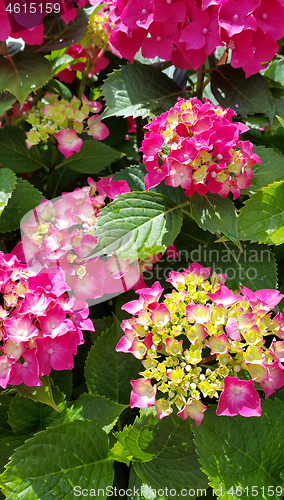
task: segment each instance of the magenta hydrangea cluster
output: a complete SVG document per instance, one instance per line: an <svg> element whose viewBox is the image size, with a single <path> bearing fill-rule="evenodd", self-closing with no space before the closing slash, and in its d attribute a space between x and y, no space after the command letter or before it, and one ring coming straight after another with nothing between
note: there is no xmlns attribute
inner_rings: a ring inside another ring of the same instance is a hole
<svg viewBox="0 0 284 500"><path fill-rule="evenodd" d="M25 261L32 269L43 272L56 264L63 272L67 283L71 288L79 300L96 299L101 297L105 294L121 293L132 288L144 286L144 282L140 273L149 262L138 265L137 261L122 260L113 255L108 258L98 256L94 257L87 257L97 245L96 227L97 217L107 201L112 200L118 195L130 192L127 182L123 180L115 181L111 178L102 178L96 183L92 178L88 178L88 186L76 189L69 193L63 193L61 197L52 201L42 200L41 204L32 212L32 216L20 226L23 234L22 241L16 251L20 252L23 248Z"/></svg>
<svg viewBox="0 0 284 500"><path fill-rule="evenodd" d="M80 152L83 141L77 135L82 133L84 129L86 119L88 118L87 125L85 130L87 134L97 140L103 140L109 135L109 131L105 124L100 121L98 113L103 106L97 101L89 101L83 93L80 100L74 95L70 102L56 94L50 93L46 93L43 99L38 101L37 105L25 113L25 120L33 126L26 134L27 137L26 142L28 149L42 142L46 142L50 137L57 145L61 153L67 158L76 152ZM89 118L88 117L90 113L96 113Z"/></svg>
<svg viewBox="0 0 284 500"><path fill-rule="evenodd" d="M190 417L199 425L206 407L202 401L203 397L218 398L217 415L233 416L239 414L246 417L261 415L260 398L253 382L259 383L267 398L284 384L284 341L278 339L284 339L284 319L281 313L273 314L272 310L280 301L283 296L277 290L261 290L254 292L243 286L235 293L225 286L226 275L213 272L209 280L211 268L206 268L195 262L182 272L170 272L168 281L175 289L160 301L163 290L158 281L150 288L144 288L136 291L140 298L124 305L122 308L133 316L123 321L121 326L125 334L118 343L116 350L132 354L142 361L145 370L140 372L141 378L131 381L132 389L130 403L130 407L147 408L155 404L159 420L173 412L173 407L177 407L179 416L183 419ZM162 397L156 398L158 390Z"/></svg>
<svg viewBox="0 0 284 500"><path fill-rule="evenodd" d="M135 55L141 47L143 57L152 58L157 56L172 63L179 68L196 69L204 63L207 57L214 52L217 47L222 46L231 52L231 65L235 68L243 68L247 77L259 71L262 67L262 63L270 61L278 50L277 40L284 36L284 0L251 0L244 2L236 0L196 0L192 1L180 0L113 0L110 16L114 25L110 40L113 49L119 56L127 59L132 62Z"/></svg>
<svg viewBox="0 0 284 500"><path fill-rule="evenodd" d="M157 117L149 124L144 127L147 131L142 143L143 161L148 172L145 178L145 189L148 190L165 180L165 184L175 187L180 186L185 189L185 195L192 196L196 192L201 195L211 192L226 197L231 191L235 200L240 194L240 190L248 187L253 176L252 167L256 162L260 163L259 157L253 153L253 145L248 141L239 141L239 134L250 129L240 122L232 122L232 117L237 114L230 108L224 109L219 106L215 106L207 99L202 102L196 98L185 100L179 97L177 102L173 108Z"/></svg>
<svg viewBox="0 0 284 500"><path fill-rule="evenodd" d="M0 252L0 289L3 299L3 307L0 306L1 337L0 374L0 386L5 389L7 384L18 385L23 383L27 386L38 386L43 385L39 377L50 374L51 368L58 370L69 370L73 368L73 357L77 352L77 346L84 343L82 330L94 331L93 323L88 317L89 312L88 305L83 301L78 301L75 297L69 298L65 291L70 289L66 283L64 273L55 266L46 273L34 273L14 255Z"/></svg>

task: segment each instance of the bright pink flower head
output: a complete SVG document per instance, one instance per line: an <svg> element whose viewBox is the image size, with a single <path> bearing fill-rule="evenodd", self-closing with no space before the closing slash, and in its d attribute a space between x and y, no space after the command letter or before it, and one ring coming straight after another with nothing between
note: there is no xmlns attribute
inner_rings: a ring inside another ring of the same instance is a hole
<svg viewBox="0 0 284 500"><path fill-rule="evenodd" d="M130 381L132 388L130 399L130 407L132 408L136 407L141 408L147 408L155 404L156 400L155 399L157 388L156 387L152 387L150 379L139 379L137 380L132 380Z"/></svg>
<svg viewBox="0 0 284 500"><path fill-rule="evenodd" d="M68 158L74 154L75 152L79 152L81 148L83 142L81 138L78 138L78 136L75 131L76 130L65 129L58 132L54 134L58 142L58 147L62 154L67 158Z"/></svg>
<svg viewBox="0 0 284 500"><path fill-rule="evenodd" d="M258 393L255 389L253 380L241 380L235 377L226 376L224 380L224 389L221 394L216 412L217 416L234 416L239 414L245 417L257 416L261 416L260 399Z"/></svg>

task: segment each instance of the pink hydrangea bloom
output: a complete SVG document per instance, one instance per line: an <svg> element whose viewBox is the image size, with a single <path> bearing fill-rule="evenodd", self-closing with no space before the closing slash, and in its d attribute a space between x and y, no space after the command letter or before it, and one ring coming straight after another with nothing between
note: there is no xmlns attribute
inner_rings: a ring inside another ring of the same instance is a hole
<svg viewBox="0 0 284 500"><path fill-rule="evenodd" d="M74 154L74 152L79 152L81 148L83 142L81 138L78 138L78 136L75 131L76 130L65 129L58 132L55 135L55 136L58 142L58 147L62 154L67 158Z"/></svg>
<svg viewBox="0 0 284 500"><path fill-rule="evenodd" d="M252 174L251 166L256 162L260 163L259 157L252 152L253 147L249 141L239 141L239 134L249 129L239 122L232 122L232 118L236 113L230 109L224 109L219 106L214 106L208 99L202 102L195 98L187 100L179 98L177 104L168 111L153 119L152 123L145 126L147 130L142 143L143 161L148 172L145 177L145 186L147 190L165 180L165 184L175 187L180 186L184 189L187 196L192 196L195 191L202 196L208 192L216 193L225 198L231 190L235 200L240 194L240 190L250 185Z"/></svg>
<svg viewBox="0 0 284 500"><path fill-rule="evenodd" d="M130 407L132 408L136 407L141 408L147 408L155 404L155 399L157 388L152 387L150 379L139 379L137 380L132 380L130 381L132 388L130 399Z"/></svg>

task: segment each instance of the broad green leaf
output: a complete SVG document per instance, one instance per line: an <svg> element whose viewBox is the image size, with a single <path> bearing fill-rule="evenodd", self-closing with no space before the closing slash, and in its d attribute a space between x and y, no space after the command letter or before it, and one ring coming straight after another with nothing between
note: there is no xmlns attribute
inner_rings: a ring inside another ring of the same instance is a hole
<svg viewBox="0 0 284 500"><path fill-rule="evenodd" d="M27 148L26 141L26 136L23 130L13 126L6 126L0 129L0 163L3 167L8 168L17 173L22 173L33 172L45 166L42 156L37 146L33 146L29 151Z"/></svg>
<svg viewBox="0 0 284 500"><path fill-rule="evenodd" d="M13 432L11 427L8 421L8 407L1 404L0 405L0 434L1 438L3 438L7 436L9 439L9 436L13 435ZM0 401L1 403L1 399Z"/></svg>
<svg viewBox="0 0 284 500"><path fill-rule="evenodd" d="M116 321L113 326L105 331L96 341L90 350L86 361L85 370L85 378L88 389L91 393L104 396L112 400L121 404L129 405L131 388L130 379L138 378L138 373L141 369L141 362L134 357L126 353L116 352L115 348L123 334L118 322Z"/></svg>
<svg viewBox="0 0 284 500"><path fill-rule="evenodd" d="M104 116L122 116L126 117L131 116L136 117L140 116L143 118L161 114L171 108L176 103L178 96L182 96L183 90L157 68L152 66L139 64L123 65L120 69L109 75L102 87L104 96L107 106Z"/></svg>
<svg viewBox="0 0 284 500"><path fill-rule="evenodd" d="M175 242L178 253L178 258L173 260L166 255L154 266L152 271L148 271L143 275L144 279L151 275L151 283L157 280L166 279L170 270L181 271L195 261L206 267L210 267L214 272L228 274L226 285L233 290L238 290L241 284L255 291L260 289L277 287L277 277L275 260L273 254L267 245L252 244L247 242L241 242L242 248L237 248L232 242L222 242L218 243L214 242L214 236L207 232L200 229L194 221L186 217L182 229Z"/></svg>
<svg viewBox="0 0 284 500"><path fill-rule="evenodd" d="M56 15L56 13L49 14L45 16L43 24L44 30L44 41L38 49L37 47L37 52L48 52L64 48L77 43L82 39L87 30L89 17L82 9L76 9L76 17L67 24L63 20L61 16Z"/></svg>
<svg viewBox="0 0 284 500"><path fill-rule="evenodd" d="M70 169L66 165L57 169L49 176L50 180L48 184L48 194L50 199L61 195L62 192L69 189L63 189L67 186L80 176L80 173Z"/></svg>
<svg viewBox="0 0 284 500"><path fill-rule="evenodd" d="M262 164L256 164L252 167L253 173L253 179L251 180L251 184L246 190L242 190L242 193L247 192L251 192L256 191L261 188L267 186L273 182L282 180L284 176L284 157L279 154L272 149L261 146L255 146L254 151L260 158Z"/></svg>
<svg viewBox="0 0 284 500"><path fill-rule="evenodd" d="M280 116L276 115L276 117L279 121L281 124L283 128L284 126L284 121Z"/></svg>
<svg viewBox="0 0 284 500"><path fill-rule="evenodd" d="M247 78L245 76L245 72L240 68L234 68L230 65L226 64L220 66L212 71L211 82L211 89L214 96L222 107L229 107L236 111L238 115L246 116L255 113L264 113L273 119L274 113L274 106L272 97L266 79L258 73Z"/></svg>
<svg viewBox="0 0 284 500"><path fill-rule="evenodd" d="M113 462L109 455L109 445L107 435L98 425L88 421L81 421L77 420L59 425L40 432L30 439L13 454L5 472L0 477L0 485L8 500L19 498L23 500L50 500L54 498L68 500L74 500L74 495L84 489L93 490L101 489L105 490L105 495L101 492L100 499L104 500L107 496L106 487L112 485L114 475L113 470Z"/></svg>
<svg viewBox="0 0 284 500"><path fill-rule="evenodd" d="M10 93L6 91L3 91L5 92L0 93L0 116L1 116L9 109L10 109L16 100L16 97L14 96Z"/></svg>
<svg viewBox="0 0 284 500"><path fill-rule="evenodd" d="M72 394L73 384L73 379L72 370L61 370L59 371L52 369L50 374L50 378L52 379L54 386L57 386L60 390L62 392L65 394L67 400L69 400Z"/></svg>
<svg viewBox="0 0 284 500"><path fill-rule="evenodd" d="M212 233L222 233L235 243L238 244L237 217L237 213L234 204L227 198L222 198L221 195L208 193L202 197L196 193L191 198L192 215L198 224L202 229L210 231Z"/></svg>
<svg viewBox="0 0 284 500"><path fill-rule="evenodd" d="M101 211L98 218L96 235L98 239L98 243L93 252L94 255L99 255L103 253L115 253L126 258L131 257L147 258L148 256L164 252L167 247L173 243L180 230L182 222L182 216L181 205L177 205L169 198L160 194L151 192L133 192L119 196L111 203Z"/></svg>
<svg viewBox="0 0 284 500"><path fill-rule="evenodd" d="M201 470L195 448L189 419L184 421L176 415L170 415L157 423L153 428L153 438L149 446L150 450L155 450L156 457L152 460L148 462L134 462L133 466L135 473L139 476L142 481L156 489L163 489L168 488L168 492L172 489L176 490L176 495L186 499L193 498L201 495L202 490L206 489L208 485L208 479ZM191 494L186 494L186 490L191 490ZM170 496L167 492L165 496Z"/></svg>
<svg viewBox="0 0 284 500"><path fill-rule="evenodd" d="M22 106L23 105L28 95L43 86L52 76L51 65L49 61L41 55L33 52L26 51L19 51L14 57L0 55L0 92L7 90L17 98Z"/></svg>
<svg viewBox="0 0 284 500"><path fill-rule="evenodd" d="M134 165L126 168L118 172L113 175L113 180L125 180L127 183L131 191L145 191L144 180L145 176L147 172L144 165L141 163L138 165ZM175 188L162 183L157 186L150 189L150 192L154 192L162 194L172 199L176 204L185 203L187 200L184 190L180 187Z"/></svg>
<svg viewBox="0 0 284 500"><path fill-rule="evenodd" d="M28 181L18 178L15 188L9 201L6 207L1 216L0 221L0 232L5 233L3 232L13 231L19 229L20 225L21 218L28 212L37 206L38 206L43 196L40 192L31 185Z"/></svg>
<svg viewBox="0 0 284 500"><path fill-rule="evenodd" d="M144 415L140 418L137 417L132 427L124 428L122 432L115 433L115 437L123 448L129 450L129 456L134 457L134 460L146 462L152 460L157 454L155 448L147 451L144 450L150 445L153 438L153 427L157 424L158 420L156 415L148 414Z"/></svg>
<svg viewBox="0 0 284 500"><path fill-rule="evenodd" d="M53 396L59 410L59 411L46 404L33 401L32 399L21 396L18 394L13 398L9 410L9 423L16 435L23 435L36 432L44 429L49 426L55 426L63 422L66 414L66 403L62 394L58 388L53 388Z"/></svg>
<svg viewBox="0 0 284 500"><path fill-rule="evenodd" d="M98 396L93 394L82 394L71 407L69 410L69 415L70 421L79 420L89 420L101 426L105 432L109 432L115 424L119 416L127 406L121 405L102 396Z"/></svg>
<svg viewBox="0 0 284 500"><path fill-rule="evenodd" d="M29 387L24 384L17 385L15 387L19 395L31 399L32 401L42 403L51 407L55 410L60 411L54 400L50 381L48 376L39 377L43 385L34 387Z"/></svg>
<svg viewBox="0 0 284 500"><path fill-rule="evenodd" d="M252 195L250 199L245 202L245 206L241 209L238 220L239 239L249 240L253 242L258 242L278 245L284 242L284 181L281 182L276 182L258 191Z"/></svg>
<svg viewBox="0 0 284 500"><path fill-rule="evenodd" d="M162 496L159 494L157 495L154 489L153 489L141 480L138 475L134 472L133 467L131 467L130 472L128 488L132 490L134 494L132 498L132 500L167 500L166 496Z"/></svg>
<svg viewBox="0 0 284 500"><path fill-rule="evenodd" d="M125 443L125 439L128 434L131 430L132 426L126 427L128 426L124 426L123 430L120 432L115 433L115 438L116 436L117 441L111 449L110 452L111 457L116 461L122 462L127 464L129 466L132 458L132 454L131 453L128 449Z"/></svg>
<svg viewBox="0 0 284 500"><path fill-rule="evenodd" d="M123 155L120 152L108 146L97 140L84 140L81 149L79 153L75 153L71 156L69 158L65 158L59 165L57 165L56 169L63 166L66 166L75 171L80 173L91 174L98 173L117 159Z"/></svg>
<svg viewBox="0 0 284 500"><path fill-rule="evenodd" d="M229 417L219 417L215 415L216 406L211 405L205 413L204 419L199 427L194 426L195 442L202 466L202 470L209 476L211 485L215 490L222 488L222 495L217 496L223 500L235 500L240 497L250 500L254 498L261 498L265 500L282 498L282 495L275 495L276 487L283 485L279 474L283 471L284 463L284 440L283 436L284 414L284 403L278 399L269 400L261 400L262 414L259 418L245 418L241 416ZM238 485L243 496L227 494L233 487L235 492ZM270 485L270 495L268 489Z"/></svg>
<svg viewBox="0 0 284 500"><path fill-rule="evenodd" d="M12 193L16 183L16 176L10 169L4 168L0 170L0 216L12 195Z"/></svg>
<svg viewBox="0 0 284 500"><path fill-rule="evenodd" d="M14 452L16 448L23 444L24 440L24 436L15 436L12 434L8 436L3 437L1 433L0 442L0 447L1 451L0 458L0 473L4 472L4 467L8 462L10 458ZM0 494L0 499L2 498Z"/></svg>

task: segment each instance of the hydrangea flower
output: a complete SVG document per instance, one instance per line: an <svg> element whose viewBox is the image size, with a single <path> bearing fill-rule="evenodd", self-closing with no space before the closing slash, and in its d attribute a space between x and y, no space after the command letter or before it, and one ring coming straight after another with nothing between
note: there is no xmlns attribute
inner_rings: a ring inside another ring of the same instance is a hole
<svg viewBox="0 0 284 500"><path fill-rule="evenodd" d="M237 114L230 108L224 109L219 106L215 106L207 99L202 102L196 98L186 100L179 98L176 105L168 111L153 119L151 123L144 127L147 131L142 143L143 161L148 172L145 178L145 186L147 190L159 184L164 180L165 184L175 187L180 186L184 189L187 196L193 195L195 191L202 196L208 191L226 197L231 191L235 200L240 194L240 190L248 187L253 176L252 167L255 162L260 163L259 157L253 153L253 145L248 141L239 140L239 134L249 129L240 122L232 122L232 117Z"/></svg>
<svg viewBox="0 0 284 500"><path fill-rule="evenodd" d="M84 342L82 330L94 331L93 323L88 317L88 306L84 301L79 302L75 297L69 298L66 292L70 289L64 280L64 274L56 267L43 274L33 272L14 255L0 253L0 291L3 297L4 306L1 310L0 328L1 336L0 359L0 385L4 390L8 384L15 385L24 384L28 386L41 386L40 376L49 374L52 368L56 370L73 369L73 357L77 352L77 347Z"/></svg>
<svg viewBox="0 0 284 500"><path fill-rule="evenodd" d="M55 94L50 93L46 93L43 100L39 101L36 106L26 113L25 120L33 126L27 134L26 144L28 149L41 142L46 142L51 137L58 142L58 147L62 154L67 158L75 153L80 151L83 141L77 134L81 134L84 129L85 121L88 117L86 130L88 135L92 135L95 140L102 140L108 136L109 132L105 124L100 121L97 113L88 118L90 112L98 113L103 106L98 102L94 101L89 101L83 94L80 101L75 95L69 102Z"/></svg>
<svg viewBox="0 0 284 500"><path fill-rule="evenodd" d="M198 2L188 2L184 0L143 0L143 2L136 0L113 0L110 10L110 17L114 24L110 38L110 42L112 49L119 57L123 57L132 62L137 52L141 47L143 57L151 58L157 56L163 59L170 60L173 64L181 69L196 69L205 63L206 57L213 53L217 47L223 46L225 50L231 52L231 63L233 67L242 67L248 77L262 69L262 63L267 62L274 56L278 49L276 41L284 36L284 6L282 0L251 0L247 2L242 2L235 0L205 0Z"/></svg>
<svg viewBox="0 0 284 500"><path fill-rule="evenodd" d="M131 407L147 408L155 403L158 419L166 417L176 408L181 419L192 418L200 426L206 407L203 400L208 397L218 399L217 415L261 416L260 397L254 386L254 381L258 382L267 397L284 385L284 368L281 362L284 358L284 336L284 319L281 313L273 316L272 310L284 296L275 290L260 290L254 293L245 287L234 293L225 286L226 275L213 273L209 279L210 268L205 268L196 262L182 272L170 272L168 281L175 289L161 300L162 289L158 281L149 289L135 290L140 299L124 304L123 308L133 316L123 321L121 326L125 334L118 343L116 350L129 353L141 360L144 370L140 372L141 378L132 382ZM266 339L272 335L274 340Z"/></svg>

